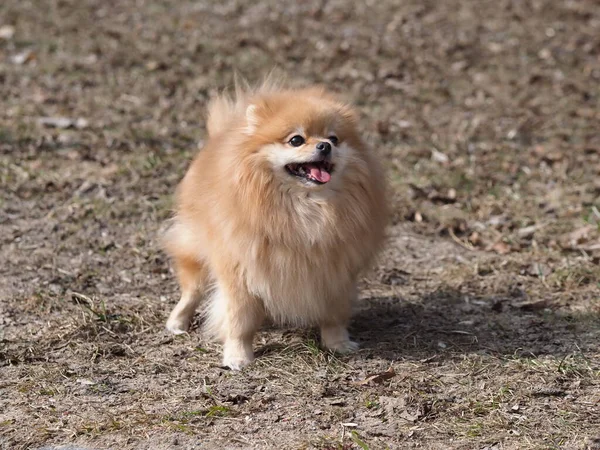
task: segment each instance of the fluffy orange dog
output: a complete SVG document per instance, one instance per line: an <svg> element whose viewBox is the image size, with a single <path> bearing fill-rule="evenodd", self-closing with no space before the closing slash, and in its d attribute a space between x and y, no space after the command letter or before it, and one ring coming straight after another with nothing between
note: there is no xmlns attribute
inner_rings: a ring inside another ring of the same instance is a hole
<svg viewBox="0 0 600 450"><path fill-rule="evenodd" d="M382 242L387 213L384 178L376 156L365 147L358 134L355 111L320 88L286 90L267 84L256 90L238 91L235 100L220 96L209 105L208 142L195 159L178 189L176 217L166 236L166 246L176 265L182 296L167 321L167 328L174 333L185 333L202 298L208 297L205 313L205 331L224 342L223 364L238 371L253 360L252 338L266 317L283 324L320 326L322 345L335 351L350 352L359 346L350 340L347 329L359 274L371 261Z"/></svg>

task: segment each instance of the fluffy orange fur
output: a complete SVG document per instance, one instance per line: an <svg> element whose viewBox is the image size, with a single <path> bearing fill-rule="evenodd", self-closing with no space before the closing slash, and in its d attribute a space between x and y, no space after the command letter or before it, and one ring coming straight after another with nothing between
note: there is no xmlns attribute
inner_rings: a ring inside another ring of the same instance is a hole
<svg viewBox="0 0 600 450"><path fill-rule="evenodd" d="M266 316L279 324L320 325L322 343L325 347L342 352L355 350L358 346L349 339L347 329L359 274L371 262L382 242L387 214L384 176L375 154L367 149L360 138L354 110L320 88L293 90L265 85L257 90L238 91L235 100L221 95L209 105L208 140L193 162L178 189L176 216L166 235L166 249L174 260L182 292L181 299L167 320L167 328L175 333L185 332L202 299L206 298L204 327L208 334L223 342L223 364L238 370L253 361L252 340ZM317 144L327 142L332 151L327 157L333 167L329 182L319 183L291 174L286 168L290 163L311 163L318 155ZM291 145L290 136L301 135L304 143L300 146Z"/></svg>

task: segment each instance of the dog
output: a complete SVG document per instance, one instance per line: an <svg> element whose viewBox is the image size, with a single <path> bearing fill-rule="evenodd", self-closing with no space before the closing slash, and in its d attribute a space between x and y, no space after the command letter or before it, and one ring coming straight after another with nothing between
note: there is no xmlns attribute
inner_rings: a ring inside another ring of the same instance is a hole
<svg viewBox="0 0 600 450"><path fill-rule="evenodd" d="M209 104L207 126L208 138L177 189L176 214L165 236L165 249L174 262L182 297L169 316L166 328L176 334L185 332L204 297L204 330L223 344L223 365L239 371L253 361L253 337L266 317L278 324L297 326L319 326L323 347L343 354L356 350L359 346L350 339L347 328L351 317L352 303L357 297L357 279L373 260L382 244L388 215L384 174L376 154L366 147L361 139L355 110L321 87L292 89L268 82L257 88L236 88L235 96L220 95Z"/></svg>

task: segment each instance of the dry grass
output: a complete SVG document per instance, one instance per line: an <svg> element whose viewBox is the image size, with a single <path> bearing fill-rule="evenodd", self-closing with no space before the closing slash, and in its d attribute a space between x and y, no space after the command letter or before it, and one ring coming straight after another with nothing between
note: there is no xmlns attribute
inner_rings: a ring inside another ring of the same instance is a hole
<svg viewBox="0 0 600 450"><path fill-rule="evenodd" d="M600 449L600 183L599 9L593 0L517 2L508 1L300 2L157 2L51 1L43 8L33 2L11 0L0 3L0 294L0 447L14 450L71 444L92 448L157 448L485 449ZM212 92L230 86L235 68L254 80L275 65L294 75L298 84L321 82L353 99L363 111L362 123L370 142L386 161L393 192L394 217L389 242L378 266L362 282L362 297L351 332L362 346L357 354L342 358L321 350L314 330L265 329L257 338L257 363L240 374L219 367L219 346L202 341L196 327L188 336L170 337L161 328L178 294L172 272L156 241L161 224L170 215L171 195L204 133L203 110ZM49 128L40 117L86 119L69 128ZM363 381L392 367L396 375L379 383Z"/></svg>

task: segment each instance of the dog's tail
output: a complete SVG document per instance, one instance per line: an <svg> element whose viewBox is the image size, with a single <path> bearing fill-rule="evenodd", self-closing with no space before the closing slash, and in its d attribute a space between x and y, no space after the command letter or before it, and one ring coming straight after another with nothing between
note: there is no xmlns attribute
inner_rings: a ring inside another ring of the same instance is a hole
<svg viewBox="0 0 600 450"><path fill-rule="evenodd" d="M276 75L273 71L267 75L262 83L258 87L253 87L245 80L236 74L234 81L234 97L231 96L226 93L222 93L211 100L208 106L207 131L210 137L214 137L230 127L231 122L237 118L246 115L247 109L251 104L253 95L262 94L275 91L281 88L284 83L284 78L280 75Z"/></svg>

